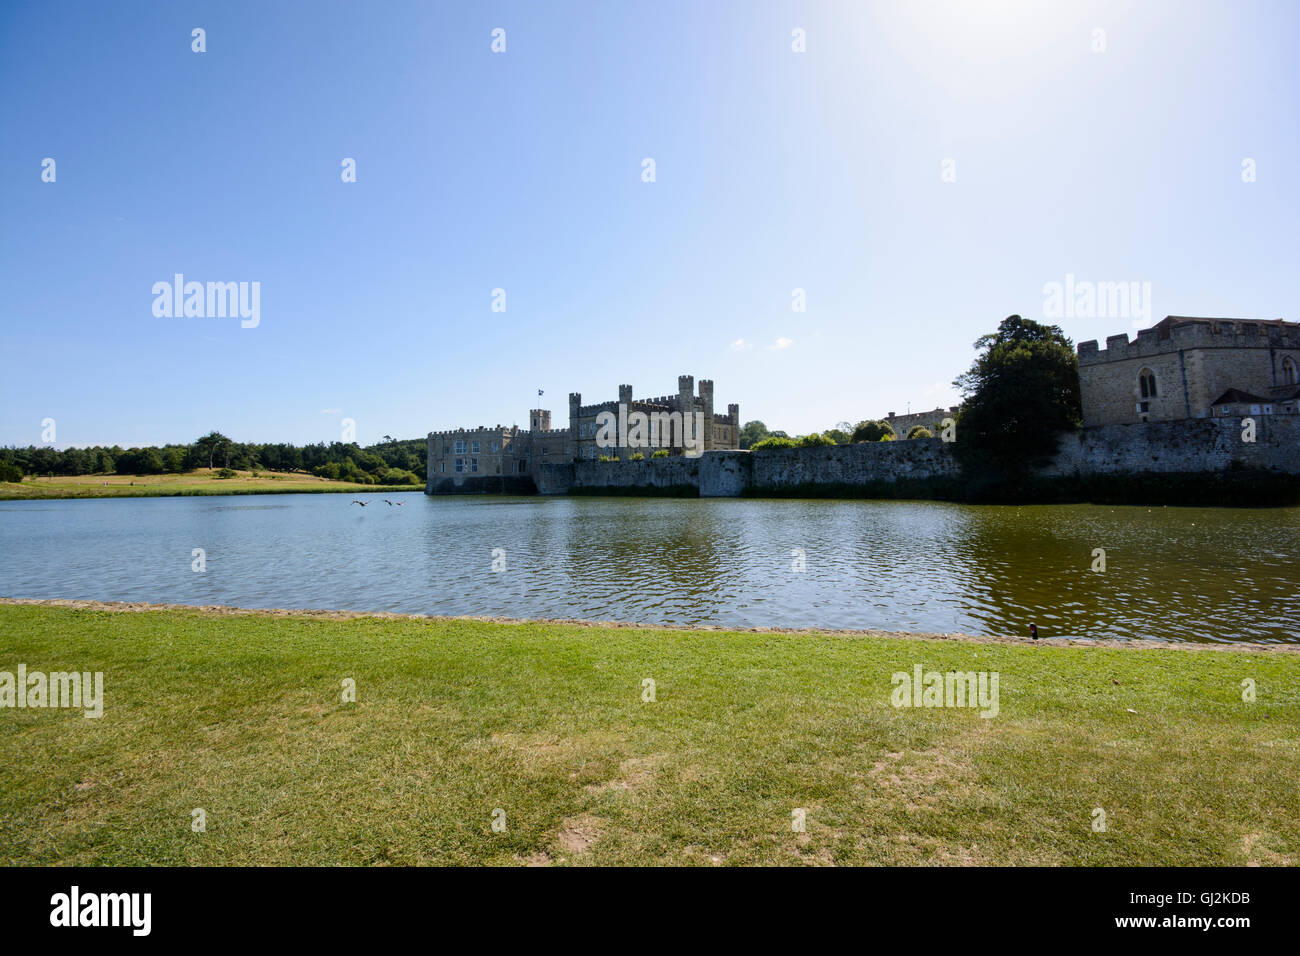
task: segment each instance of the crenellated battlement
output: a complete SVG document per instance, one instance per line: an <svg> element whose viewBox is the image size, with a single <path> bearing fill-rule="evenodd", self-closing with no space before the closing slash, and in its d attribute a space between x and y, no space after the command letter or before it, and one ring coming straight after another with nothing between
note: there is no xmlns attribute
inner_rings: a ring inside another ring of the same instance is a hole
<svg viewBox="0 0 1300 956"><path fill-rule="evenodd" d="M1143 358L1199 348L1269 348L1300 349L1300 323L1292 323L1281 320L1258 320L1223 318L1203 318L1168 316L1155 326L1139 331L1133 341L1124 333L1107 336L1105 349L1100 349L1096 340L1080 342L1076 350L1081 367L1138 358Z"/></svg>
<svg viewBox="0 0 1300 956"><path fill-rule="evenodd" d="M508 436L516 435L526 431L515 426L504 426L498 425L491 427L481 425L471 428L462 428L429 432L427 437L449 437L461 435L498 433Z"/></svg>

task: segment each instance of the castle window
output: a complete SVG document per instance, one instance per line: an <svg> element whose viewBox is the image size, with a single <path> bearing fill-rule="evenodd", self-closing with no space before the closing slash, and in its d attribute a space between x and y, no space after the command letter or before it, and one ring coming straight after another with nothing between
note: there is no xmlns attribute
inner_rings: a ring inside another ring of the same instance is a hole
<svg viewBox="0 0 1300 956"><path fill-rule="evenodd" d="M1157 397L1157 391L1156 380L1153 372L1147 368L1143 368L1139 374L1139 384L1141 397L1145 399Z"/></svg>
<svg viewBox="0 0 1300 956"><path fill-rule="evenodd" d="M455 452L458 456L466 453L466 441L462 439L459 439L454 442Z"/></svg>
<svg viewBox="0 0 1300 956"><path fill-rule="evenodd" d="M1300 381L1300 375L1298 375L1297 366L1294 360L1289 357L1284 357L1282 365L1282 383L1285 385L1293 385Z"/></svg>
<svg viewBox="0 0 1300 956"><path fill-rule="evenodd" d="M456 473L464 473L464 460L461 458L456 458L455 461L454 469Z"/></svg>
<svg viewBox="0 0 1300 956"><path fill-rule="evenodd" d="M470 460L470 472L478 472L478 458L472 457Z"/></svg>
<svg viewBox="0 0 1300 956"><path fill-rule="evenodd" d="M479 454L481 449L481 445L479 441L473 441L472 444L472 452L475 454Z"/></svg>

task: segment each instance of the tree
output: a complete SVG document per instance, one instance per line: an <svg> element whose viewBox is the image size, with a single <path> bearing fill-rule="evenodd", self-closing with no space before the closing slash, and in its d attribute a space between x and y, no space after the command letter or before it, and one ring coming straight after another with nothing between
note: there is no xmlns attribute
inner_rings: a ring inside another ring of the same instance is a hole
<svg viewBox="0 0 1300 956"><path fill-rule="evenodd" d="M834 428L829 429L823 434L835 444L850 444L851 440L852 426L847 423L841 423ZM840 425L844 426L842 429Z"/></svg>
<svg viewBox="0 0 1300 956"><path fill-rule="evenodd" d="M739 448L748 449L758 442L769 436L768 428L762 421L754 420L744 424L740 429L739 442Z"/></svg>
<svg viewBox="0 0 1300 956"><path fill-rule="evenodd" d="M923 425L914 425L908 432L906 436L908 440L928 438L935 437L930 429Z"/></svg>
<svg viewBox="0 0 1300 956"><path fill-rule="evenodd" d="M796 442L797 446L802 448L831 446L837 443L834 440L826 435L816 433L812 433L801 437Z"/></svg>
<svg viewBox="0 0 1300 956"><path fill-rule="evenodd" d="M214 431L195 441L195 446L201 458L205 457L208 463L208 469L213 468L215 459L219 456L224 456L225 463L228 464L230 450L232 443L230 439L219 432Z"/></svg>
<svg viewBox="0 0 1300 956"><path fill-rule="evenodd" d="M954 452L965 471L993 480L1019 479L1027 476L1031 468L1054 453L1060 433L1078 428L1082 424L1077 359L1073 344L1060 328L1011 315L1001 322L996 332L981 337L973 345L980 352L969 370L953 383L963 392L963 406L958 415Z"/></svg>
<svg viewBox="0 0 1300 956"><path fill-rule="evenodd" d="M860 422L854 427L851 438L854 443L871 442L894 439L896 436L891 426L883 420L865 420Z"/></svg>

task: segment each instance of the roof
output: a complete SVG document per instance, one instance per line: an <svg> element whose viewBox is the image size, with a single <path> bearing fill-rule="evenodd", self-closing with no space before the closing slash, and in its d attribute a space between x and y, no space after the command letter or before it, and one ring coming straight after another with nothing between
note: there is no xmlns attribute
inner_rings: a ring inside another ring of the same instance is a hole
<svg viewBox="0 0 1300 956"><path fill-rule="evenodd" d="M1159 338L1164 339L1168 338L1173 327L1189 324L1208 324L1217 329L1221 323L1233 325L1244 324L1253 324L1259 326L1272 326L1281 329L1300 329L1300 323L1287 321L1280 318L1274 319L1233 318L1229 317L1206 317L1176 316L1170 315L1149 328L1159 331Z"/></svg>
<svg viewBox="0 0 1300 956"><path fill-rule="evenodd" d="M1266 398L1234 388L1230 388L1211 404L1215 406L1227 404L1269 404L1276 400L1275 398Z"/></svg>

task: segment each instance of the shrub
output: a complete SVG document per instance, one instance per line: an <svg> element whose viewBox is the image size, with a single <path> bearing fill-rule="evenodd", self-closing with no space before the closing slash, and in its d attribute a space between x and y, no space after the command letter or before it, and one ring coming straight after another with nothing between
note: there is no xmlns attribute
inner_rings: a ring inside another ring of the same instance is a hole
<svg viewBox="0 0 1300 956"><path fill-rule="evenodd" d="M797 446L802 448L831 446L836 444L834 439L823 434L814 433L800 437L796 442Z"/></svg>
<svg viewBox="0 0 1300 956"><path fill-rule="evenodd" d="M784 448L790 448L797 447L796 442L788 437L775 436L774 435L757 442L751 446L751 451L759 451Z"/></svg>
<svg viewBox="0 0 1300 956"><path fill-rule="evenodd" d="M23 475L21 467L16 464L9 462L0 462L0 481L7 482L21 482Z"/></svg>
<svg viewBox="0 0 1300 956"><path fill-rule="evenodd" d="M222 467L217 473L216 477L219 479L228 479L237 477L237 472L233 469L226 467Z"/></svg>
<svg viewBox="0 0 1300 956"><path fill-rule="evenodd" d="M664 458L669 457L669 449L660 449L652 452L651 458Z"/></svg>
<svg viewBox="0 0 1300 956"><path fill-rule="evenodd" d="M909 430L906 436L908 440L919 439L934 438L933 434L928 428L923 425L916 425Z"/></svg>
<svg viewBox="0 0 1300 956"><path fill-rule="evenodd" d="M383 479L383 483L395 485L418 485L422 483L418 476L412 472L404 469L397 468L387 469Z"/></svg>
<svg viewBox="0 0 1300 956"><path fill-rule="evenodd" d="M645 457L643 453L639 452L635 452L630 456L630 460L635 461L642 461Z"/></svg>

